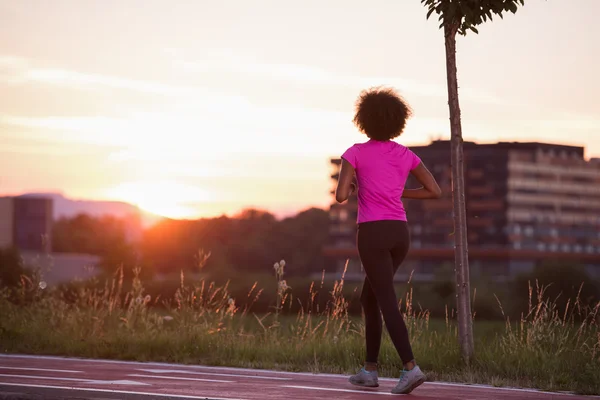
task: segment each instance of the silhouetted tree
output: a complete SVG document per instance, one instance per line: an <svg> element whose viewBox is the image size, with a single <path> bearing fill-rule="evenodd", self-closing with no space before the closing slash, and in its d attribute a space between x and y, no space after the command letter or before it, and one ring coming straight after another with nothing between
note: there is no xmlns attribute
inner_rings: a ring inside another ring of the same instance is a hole
<svg viewBox="0 0 600 400"><path fill-rule="evenodd" d="M129 220L112 217L92 217L83 213L72 218L61 218L53 224L52 239L53 252L82 253L96 255L102 257L101 267L110 272L115 270L119 265L123 265L128 276L132 269L137 263L138 259L134 245L128 241L127 235Z"/></svg>
<svg viewBox="0 0 600 400"><path fill-rule="evenodd" d="M165 220L145 232L143 243L143 251L145 262L153 265L157 270L178 272L182 269L189 270L195 267L199 250L212 253L204 268L207 273L225 275L235 273L245 273L270 272L274 261L284 259L288 262L290 274L303 274L320 269L322 265L321 249L326 242L328 233L328 215L326 211L318 209L309 209L294 216L279 221L270 213L258 210L246 210L233 218L223 217L193 221L183 221Z"/></svg>
<svg viewBox="0 0 600 400"><path fill-rule="evenodd" d="M446 56L447 80L451 130L451 143L452 179L454 210L455 255L457 288L457 306L459 322L459 342L463 359L468 363L474 354L470 293L465 197L463 162L463 142L457 80L456 55L456 34L466 35L469 30L478 33L476 27L489 19L491 21L494 13L502 18L503 13L509 11L516 13L519 4L524 6L524 0L420 0L428 8L427 19L435 12L439 15L440 27L444 29Z"/></svg>

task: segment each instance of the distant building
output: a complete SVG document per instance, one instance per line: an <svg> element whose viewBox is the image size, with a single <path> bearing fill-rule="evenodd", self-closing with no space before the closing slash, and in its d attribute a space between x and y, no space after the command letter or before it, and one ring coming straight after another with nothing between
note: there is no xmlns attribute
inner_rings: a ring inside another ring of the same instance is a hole
<svg viewBox="0 0 600 400"><path fill-rule="evenodd" d="M584 265L592 275L600 276L600 162L594 159L586 162L583 147L536 143L512 143L478 144L466 142L464 148L466 199L470 266L473 275L504 278L530 271L537 265L551 260ZM412 246L404 271L414 270L416 279L434 279L441 266L453 267L454 247L450 152L450 143L446 141L434 141L429 146L410 147L426 164L438 181L444 193L443 199L427 201L404 200L411 230ZM323 250L338 270L350 258L349 273L361 275L355 247L356 197L343 204L331 205L330 244ZM332 178L337 180L337 170L341 160L333 158L332 163L337 169ZM411 177L406 187L415 187L419 184Z"/></svg>
<svg viewBox="0 0 600 400"><path fill-rule="evenodd" d="M43 281L50 285L66 282L76 279L87 279L97 274L96 266L100 261L100 257L84 254L63 254L51 253L52 243L53 203L52 199L40 197L0 197L0 250L13 247L19 250L24 266L30 268L39 269Z"/></svg>
<svg viewBox="0 0 600 400"><path fill-rule="evenodd" d="M52 200L44 198L35 198L5 197L0 199L0 247L15 247L22 251L47 252L51 250L52 214Z"/></svg>
<svg viewBox="0 0 600 400"><path fill-rule="evenodd" d="M13 198L5 197L0 197L0 249L12 247L14 242L14 203Z"/></svg>

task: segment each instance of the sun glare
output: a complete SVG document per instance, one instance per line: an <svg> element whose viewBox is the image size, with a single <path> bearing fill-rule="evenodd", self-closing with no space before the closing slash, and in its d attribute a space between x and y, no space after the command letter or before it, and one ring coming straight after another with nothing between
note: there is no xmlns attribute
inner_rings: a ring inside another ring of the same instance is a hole
<svg viewBox="0 0 600 400"><path fill-rule="evenodd" d="M205 202L212 200L212 196L206 191L196 187L168 182L135 182L122 184L109 191L110 197L136 205L142 210L165 217L177 219L192 218L197 218L200 214L200 210L194 204Z"/></svg>

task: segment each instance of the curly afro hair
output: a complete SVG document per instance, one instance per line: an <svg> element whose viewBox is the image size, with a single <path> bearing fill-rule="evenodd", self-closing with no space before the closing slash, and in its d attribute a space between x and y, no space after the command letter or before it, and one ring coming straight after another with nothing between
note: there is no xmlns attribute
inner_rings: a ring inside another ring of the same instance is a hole
<svg viewBox="0 0 600 400"><path fill-rule="evenodd" d="M376 87L361 92L356 102L356 112L353 121L360 131L365 134L371 139L381 141L389 140L400 136L404 129L408 118L412 115L412 110L406 101L392 88Z"/></svg>

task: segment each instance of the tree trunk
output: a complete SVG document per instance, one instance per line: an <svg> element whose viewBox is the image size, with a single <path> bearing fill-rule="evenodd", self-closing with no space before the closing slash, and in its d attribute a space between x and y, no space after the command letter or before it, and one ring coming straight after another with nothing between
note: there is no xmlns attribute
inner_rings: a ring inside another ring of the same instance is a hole
<svg viewBox="0 0 600 400"><path fill-rule="evenodd" d="M451 129L451 152L454 223L455 253L455 268L457 291L458 331L461 354L464 360L468 365L471 360L474 351L470 291L466 213L465 195L463 145L460 109L458 95L458 90L456 60L456 37L458 25L446 24L444 28L445 40L448 95Z"/></svg>

